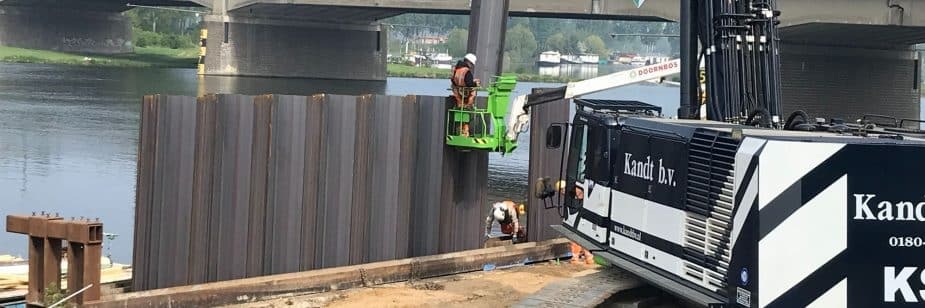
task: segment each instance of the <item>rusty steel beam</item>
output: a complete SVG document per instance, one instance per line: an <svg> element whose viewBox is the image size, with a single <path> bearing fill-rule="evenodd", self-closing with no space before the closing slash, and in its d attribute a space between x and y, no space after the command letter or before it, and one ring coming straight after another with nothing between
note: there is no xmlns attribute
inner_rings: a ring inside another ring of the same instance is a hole
<svg viewBox="0 0 925 308"><path fill-rule="evenodd" d="M487 152L462 152L443 146L447 98L434 96L351 96L320 94L311 97L276 95L254 97L238 95L206 95L195 101L190 97L150 96L143 101L136 214L135 290L141 290L353 264L477 248L481 246L481 220L487 206Z"/></svg>
<svg viewBox="0 0 925 308"><path fill-rule="evenodd" d="M373 98L370 94L356 97L356 112L354 126L354 152L353 158L354 171L352 177L353 186L350 210L350 216L349 259L348 264L358 264L368 262L369 258L369 251L367 250L369 233L370 210L371 204L368 199L368 191L374 191L384 192L378 187L370 187L370 183L376 183L375 179L369 180L370 170L374 164L382 161L382 157L375 158L370 155L370 124L376 117L380 117L384 115L371 113ZM348 156L341 159L349 159Z"/></svg>
<svg viewBox="0 0 925 308"><path fill-rule="evenodd" d="M320 187L318 221L319 231L317 240L319 257L316 261L317 268L340 266L346 265L350 262L351 216L351 208L353 204L353 175L356 167L354 163L357 113L356 96L326 95L323 110L325 120L322 130L321 182Z"/></svg>
<svg viewBox="0 0 925 308"><path fill-rule="evenodd" d="M272 104L271 119L271 134L269 138L270 151L268 168L266 218L267 230L266 228L264 252L266 256L263 274L295 272L300 270L303 217L303 194L306 164L316 162L306 161L305 154L306 130L308 111L307 97L301 96L274 95L262 97Z"/></svg>
<svg viewBox="0 0 925 308"><path fill-rule="evenodd" d="M28 235L29 250L28 271L28 291L25 299L30 306L42 305L46 290L52 286L61 287L61 264L63 252L62 242L67 240L70 251L68 255L69 264L68 281L69 291L73 292L87 286L92 286L84 292L74 297L74 303L81 304L90 300L98 300L100 296L100 262L103 233L102 224L97 220L93 221L86 219L65 221L57 215L52 216L43 212L42 215L23 216L15 215L7 216L7 231Z"/></svg>
<svg viewBox="0 0 925 308"><path fill-rule="evenodd" d="M247 266L245 277L252 277L266 274L269 266L268 255L273 252L266 250L265 234L277 226L267 223L267 194L268 166L267 162L271 153L270 146L271 130L271 106L273 102L271 98L265 95L253 98L253 133L251 149L250 176L250 186L246 188L250 190L248 206L248 226L246 242Z"/></svg>
<svg viewBox="0 0 925 308"><path fill-rule="evenodd" d="M137 158L135 206L135 218L133 248L133 267L136 272L149 273L150 269L149 265L151 249L151 224L150 217L153 205L152 201L154 193L152 189L154 178L154 171L155 165L153 153L155 152L158 120L157 115L157 101L153 95L146 95L142 100ZM132 275L132 286L139 289L147 289L149 285L147 275Z"/></svg>
<svg viewBox="0 0 925 308"><path fill-rule="evenodd" d="M13 215L8 215L6 218L6 232L24 234L29 234L29 216Z"/></svg>
<svg viewBox="0 0 925 308"><path fill-rule="evenodd" d="M44 272L44 247L45 243L42 237L29 236L28 239L29 244L28 259L28 281L29 281L26 299L27 303L39 303L43 301L43 295L46 284Z"/></svg>
<svg viewBox="0 0 925 308"><path fill-rule="evenodd" d="M527 241L540 241L562 236L557 232L548 226L560 223L561 218L555 209L545 209L543 200L536 198L532 190L534 181L542 177L548 177L555 182L559 180L560 170L562 162L562 156L567 144L564 139L561 147L557 149L547 149L545 141L547 128L554 123L566 123L569 119L569 100L560 100L554 102L531 107L530 113L532 130L530 137L528 176L528 186L530 190L527 198ZM568 138L568 134L564 134L563 138Z"/></svg>
<svg viewBox="0 0 925 308"><path fill-rule="evenodd" d="M437 254L440 250L440 214L443 191L442 187L445 132L445 122L446 112L443 103L444 99L430 96L408 96L407 100L413 101L417 106L417 146L415 160L416 164L413 177L414 198L411 204L411 211L410 220L415 226L409 237L410 255L417 256Z"/></svg>
<svg viewBox="0 0 925 308"><path fill-rule="evenodd" d="M307 99L305 132L304 137L304 159L305 163L303 173L302 200L301 241L299 266L300 270L314 269L321 262L318 247L322 240L318 237L319 227L315 222L319 219L320 203L320 184L327 180L321 177L322 131L326 121L323 115L324 95L315 95Z"/></svg>
<svg viewBox="0 0 925 308"><path fill-rule="evenodd" d="M195 131L196 145L194 161L192 198L193 202L190 218L189 265L189 271L187 279L188 283L204 282L208 281L208 272L211 262L209 258L210 238L211 231L210 224L210 215L212 208L212 195L213 185L212 172L214 172L213 159L215 155L216 113L216 101L214 95L197 98L196 109L197 125Z"/></svg>
<svg viewBox="0 0 925 308"><path fill-rule="evenodd" d="M69 266L67 278L69 292L74 292L88 286L89 288L72 299L79 305L89 301L99 300L100 296L101 267L100 262L102 255L103 225L97 221L87 220L67 221L68 261Z"/></svg>

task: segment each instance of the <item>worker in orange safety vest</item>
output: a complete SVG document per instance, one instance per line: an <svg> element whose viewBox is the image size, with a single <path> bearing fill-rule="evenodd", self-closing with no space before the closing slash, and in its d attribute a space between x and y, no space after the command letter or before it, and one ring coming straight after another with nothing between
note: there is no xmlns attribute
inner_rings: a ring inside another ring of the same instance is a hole
<svg viewBox="0 0 925 308"><path fill-rule="evenodd" d="M457 108L470 107L474 106L475 92L476 88L480 86L480 81L474 77L473 71L477 59L474 54L468 53L470 54L465 55L464 59L459 61L453 69L453 73L451 79L452 90L457 102Z"/></svg>
<svg viewBox="0 0 925 308"><path fill-rule="evenodd" d="M519 215L517 205L511 201L504 201L502 202L497 202L493 204L489 214L486 218L485 223L485 238L490 237L491 228L494 221L498 222L501 228L501 232L504 234L511 235L515 242L525 236L523 227L519 223L518 217Z"/></svg>

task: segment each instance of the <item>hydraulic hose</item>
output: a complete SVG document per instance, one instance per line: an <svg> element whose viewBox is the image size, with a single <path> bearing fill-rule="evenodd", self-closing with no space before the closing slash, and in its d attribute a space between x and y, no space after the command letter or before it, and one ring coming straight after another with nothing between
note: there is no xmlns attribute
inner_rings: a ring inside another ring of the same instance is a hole
<svg viewBox="0 0 925 308"><path fill-rule="evenodd" d="M759 125L760 127L771 128L771 116L769 112L765 109L760 107L751 112L746 120L746 125ZM760 123L753 123L756 116L760 116Z"/></svg>
<svg viewBox="0 0 925 308"><path fill-rule="evenodd" d="M797 110L792 113L786 120L784 128L787 130L794 130L795 126L801 124L807 123L809 117L807 113L802 110ZM803 119L801 120L797 120L797 116Z"/></svg>

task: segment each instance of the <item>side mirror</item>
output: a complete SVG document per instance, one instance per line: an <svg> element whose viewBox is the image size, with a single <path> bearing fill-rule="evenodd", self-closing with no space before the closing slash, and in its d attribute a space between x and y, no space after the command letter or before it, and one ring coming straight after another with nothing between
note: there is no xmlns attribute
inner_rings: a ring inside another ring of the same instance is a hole
<svg viewBox="0 0 925 308"><path fill-rule="evenodd" d="M557 149L561 147L563 135L563 128L564 128L562 124L552 124L547 128L546 135L546 148L551 149Z"/></svg>

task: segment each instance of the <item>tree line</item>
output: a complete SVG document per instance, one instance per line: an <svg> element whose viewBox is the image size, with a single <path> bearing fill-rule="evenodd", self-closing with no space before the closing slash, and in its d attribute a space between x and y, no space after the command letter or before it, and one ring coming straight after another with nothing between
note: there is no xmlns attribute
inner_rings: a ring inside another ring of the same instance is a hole
<svg viewBox="0 0 925 308"><path fill-rule="evenodd" d="M141 8L135 8L123 13L131 22L133 30L134 45L138 47L163 47L176 49L181 48L188 48L197 46L200 38L201 17L194 12L165 9Z"/></svg>
<svg viewBox="0 0 925 308"><path fill-rule="evenodd" d="M654 50L673 55L678 53L679 45L676 38L626 36L614 36L610 34L677 34L679 29L676 23L658 22L553 19L543 18L510 17L505 35L505 57L513 63L533 62L537 54L549 50L567 54L590 53L605 57L614 52L643 52ZM141 47L155 46L174 48L184 48L197 46L199 39L199 31L202 27L200 13L166 9L136 8L123 13L131 21L135 36L134 45ZM469 17L465 15L405 14L383 20L390 34L389 49L392 53L399 53L405 46L401 43L423 35L444 35L448 37L447 43L432 47L448 52L455 57L461 57L466 51Z"/></svg>
<svg viewBox="0 0 925 308"><path fill-rule="evenodd" d="M598 20L576 20L541 18L513 17L508 20L508 26L505 36L505 57L514 63L534 62L536 55L544 51L556 51L566 54L590 53L605 57L615 52L644 53L653 51L671 56L679 53L679 43L676 37L628 36L624 34L660 34L677 35L679 31L678 24L667 22L612 21ZM400 46L400 41L407 40L423 35L447 35L447 43L436 48L447 50L453 57L460 57L465 54L468 34L468 15L404 14L384 20L385 25L389 25L390 37L394 39L389 46Z"/></svg>

